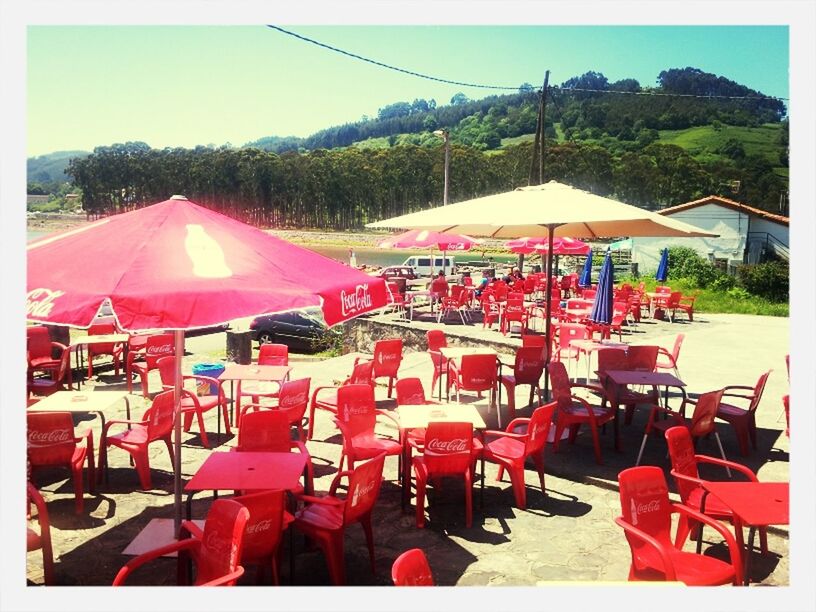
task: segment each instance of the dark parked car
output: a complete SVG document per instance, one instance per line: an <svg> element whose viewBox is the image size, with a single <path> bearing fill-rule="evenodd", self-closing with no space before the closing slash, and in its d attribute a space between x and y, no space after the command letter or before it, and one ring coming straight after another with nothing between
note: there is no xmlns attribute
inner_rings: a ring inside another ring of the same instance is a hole
<svg viewBox="0 0 816 612"><path fill-rule="evenodd" d="M278 343L287 345L291 350L305 352L322 350L327 342L330 333L318 311L305 310L258 316L249 324L253 339L261 344L268 343Z"/></svg>
<svg viewBox="0 0 816 612"><path fill-rule="evenodd" d="M389 280L395 278L402 278L408 280L416 279L417 277L413 269L409 266L390 266L384 268L377 273L376 276Z"/></svg>

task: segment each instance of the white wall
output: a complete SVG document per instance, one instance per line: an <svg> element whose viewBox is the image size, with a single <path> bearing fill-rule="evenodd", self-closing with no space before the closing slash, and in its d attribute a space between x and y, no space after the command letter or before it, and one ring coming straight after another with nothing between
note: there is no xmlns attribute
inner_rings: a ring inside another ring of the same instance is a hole
<svg viewBox="0 0 816 612"><path fill-rule="evenodd" d="M771 235L785 245L789 247L789 227L785 225L772 221L758 217L752 217L750 223L750 232L765 232Z"/></svg>
<svg viewBox="0 0 816 612"><path fill-rule="evenodd" d="M633 238L632 261L639 264L639 273L644 274L657 269L662 249L667 247L678 246L695 249L703 257L707 259L712 252L715 258L742 262L746 244L749 222L749 215L712 203L667 215L674 219L690 224L719 235L717 238ZM767 231L765 230L756 230L754 225L750 231Z"/></svg>

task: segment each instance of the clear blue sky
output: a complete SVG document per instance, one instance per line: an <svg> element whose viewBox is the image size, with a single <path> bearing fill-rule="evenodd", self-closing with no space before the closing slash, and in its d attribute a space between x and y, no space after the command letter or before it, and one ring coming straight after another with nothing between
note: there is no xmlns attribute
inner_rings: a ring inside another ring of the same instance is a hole
<svg viewBox="0 0 816 612"><path fill-rule="evenodd" d="M364 115L375 116L379 108L395 101L432 98L445 105L458 90L475 99L495 92L431 82L361 62L261 26L31 26L27 29L27 154L36 155L62 150L91 150L96 146L139 139L156 148L230 143L237 146L264 136L306 136L322 128L359 119ZM610 81L631 77L652 86L661 69L690 66L727 77L769 95L788 97L788 28L784 26L306 26L286 26L291 31L388 64L452 80L516 87L526 81L540 87L546 68L551 71L550 83L557 84L589 70L601 71Z"/></svg>

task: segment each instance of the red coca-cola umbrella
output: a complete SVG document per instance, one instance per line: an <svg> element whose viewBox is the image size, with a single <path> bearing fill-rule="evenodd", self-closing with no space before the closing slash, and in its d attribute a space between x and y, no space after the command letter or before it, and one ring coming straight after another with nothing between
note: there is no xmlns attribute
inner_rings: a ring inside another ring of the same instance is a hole
<svg viewBox="0 0 816 612"><path fill-rule="evenodd" d="M435 247L443 252L443 271L446 251L466 251L482 241L463 234L459 234L426 230L411 230L400 234L389 237L380 241L377 247L384 248L406 249L413 248L431 248L431 255ZM430 261L433 262L433 256Z"/></svg>
<svg viewBox="0 0 816 612"><path fill-rule="evenodd" d="M27 245L27 317L30 321L87 328L107 299L120 328L132 332L154 329L176 330L177 381L181 381L180 369L184 338L183 330L225 323L238 318L315 306L320 307L329 326L387 305L385 282L189 201L184 196L174 196L169 200L131 212L112 216L74 230L43 238ZM175 435L176 453L176 521L181 519L180 456L180 422L177 418ZM181 391L177 384L177 402Z"/></svg>
<svg viewBox="0 0 816 612"><path fill-rule="evenodd" d="M549 249L548 237L542 236L536 237L523 237L505 242L505 247L517 254L546 254ZM557 237L553 239L553 255L586 255L589 251L590 245L574 238L564 237Z"/></svg>

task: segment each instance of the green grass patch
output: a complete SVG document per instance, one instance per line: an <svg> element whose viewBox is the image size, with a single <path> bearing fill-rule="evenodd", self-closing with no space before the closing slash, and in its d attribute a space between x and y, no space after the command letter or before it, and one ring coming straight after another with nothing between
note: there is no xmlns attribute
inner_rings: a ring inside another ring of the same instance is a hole
<svg viewBox="0 0 816 612"><path fill-rule="evenodd" d="M501 146L502 148L510 146L517 145L524 142L533 142L536 135L532 134L524 134L519 136L506 138L501 138Z"/></svg>
<svg viewBox="0 0 816 612"><path fill-rule="evenodd" d="M685 150L699 161L708 161L721 158L720 148L729 140L734 139L741 142L747 155L756 154L764 156L769 162L775 164L779 164L779 154L783 147L779 143L782 126L776 123L768 123L758 127L744 127L724 125L720 129L716 129L712 126L701 126L680 130L659 130L660 144L671 144L679 146Z"/></svg>
<svg viewBox="0 0 816 612"><path fill-rule="evenodd" d="M789 302L775 302L755 296L738 287L730 290L700 289L687 279L670 279L667 283L674 290L681 291L685 296L698 295L694 305L695 312L718 314L742 314L783 317L789 317ZM653 291L657 284L654 278L643 277L639 279L623 278L618 282L628 282L636 286L639 282L644 281L646 291Z"/></svg>

